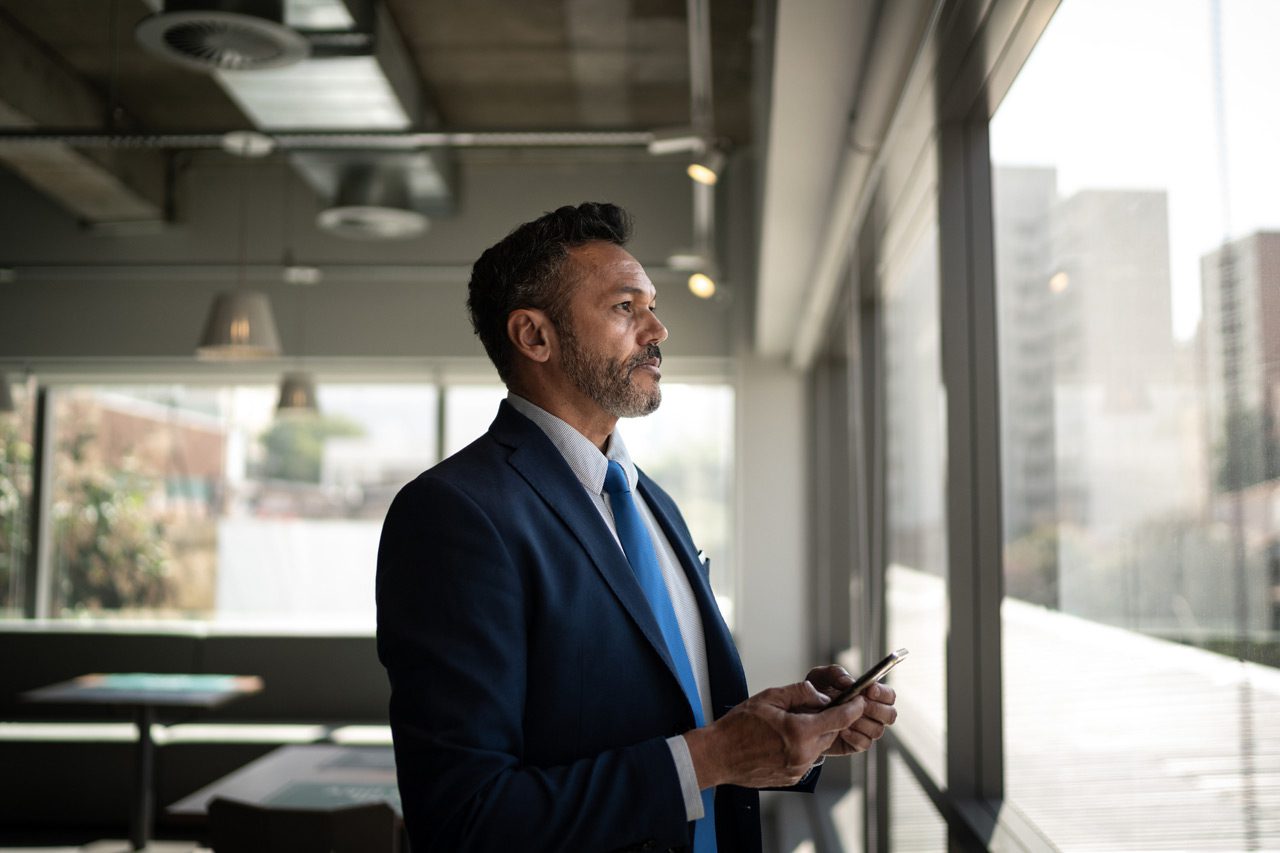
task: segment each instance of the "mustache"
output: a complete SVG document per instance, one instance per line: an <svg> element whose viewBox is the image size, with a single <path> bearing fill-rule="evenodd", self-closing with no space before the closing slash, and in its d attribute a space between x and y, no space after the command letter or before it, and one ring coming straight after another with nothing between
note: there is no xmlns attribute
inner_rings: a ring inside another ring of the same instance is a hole
<svg viewBox="0 0 1280 853"><path fill-rule="evenodd" d="M660 365L662 361L661 350L657 344L649 344L641 352L629 360L627 367L628 373L652 359L657 359Z"/></svg>

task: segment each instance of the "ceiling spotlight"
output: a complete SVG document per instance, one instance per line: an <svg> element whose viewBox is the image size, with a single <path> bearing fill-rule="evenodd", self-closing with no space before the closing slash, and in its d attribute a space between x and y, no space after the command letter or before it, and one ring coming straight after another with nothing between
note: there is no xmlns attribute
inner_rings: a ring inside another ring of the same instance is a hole
<svg viewBox="0 0 1280 853"><path fill-rule="evenodd" d="M688 286L690 291L696 296L702 299L710 299L716 293L716 285L713 279L705 273L698 272L691 275L688 280Z"/></svg>
<svg viewBox="0 0 1280 853"><path fill-rule="evenodd" d="M718 149L708 149L705 154L692 161L687 168L687 173L691 179L701 184L711 186L716 184L725 164L726 159L724 153Z"/></svg>
<svg viewBox="0 0 1280 853"><path fill-rule="evenodd" d="M1049 280L1049 287L1052 293L1056 294L1060 294L1064 292L1069 288L1070 282L1069 275L1064 271L1059 271L1052 276Z"/></svg>

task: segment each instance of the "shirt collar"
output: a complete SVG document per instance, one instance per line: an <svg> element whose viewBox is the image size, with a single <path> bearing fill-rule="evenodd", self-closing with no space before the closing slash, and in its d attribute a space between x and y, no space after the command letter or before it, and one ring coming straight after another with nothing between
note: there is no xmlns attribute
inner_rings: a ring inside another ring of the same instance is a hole
<svg viewBox="0 0 1280 853"><path fill-rule="evenodd" d="M546 435L561 454L580 483L593 494L603 495L605 477L609 461L618 461L627 477L629 486L634 491L637 485L638 473L630 457L619 430L615 429L608 442L607 453L602 454L596 446L580 432L566 422L517 394L509 391L506 399L511 406L535 423Z"/></svg>

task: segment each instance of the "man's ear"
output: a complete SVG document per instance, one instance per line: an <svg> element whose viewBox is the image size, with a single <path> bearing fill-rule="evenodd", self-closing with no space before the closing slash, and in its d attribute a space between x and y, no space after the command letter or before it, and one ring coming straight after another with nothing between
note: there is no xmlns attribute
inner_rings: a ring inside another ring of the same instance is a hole
<svg viewBox="0 0 1280 853"><path fill-rule="evenodd" d="M507 321L507 334L517 354L536 362L545 363L550 359L552 347L555 340L555 330L545 312L539 309L526 308L513 311L509 314Z"/></svg>

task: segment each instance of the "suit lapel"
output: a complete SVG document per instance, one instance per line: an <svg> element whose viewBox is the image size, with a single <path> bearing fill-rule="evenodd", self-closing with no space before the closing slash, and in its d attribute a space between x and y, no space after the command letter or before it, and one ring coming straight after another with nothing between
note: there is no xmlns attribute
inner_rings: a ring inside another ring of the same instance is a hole
<svg viewBox="0 0 1280 853"><path fill-rule="evenodd" d="M629 563L598 511L560 453L538 426L517 412L504 401L491 429L497 440L512 449L508 462L570 530L585 550L607 585L664 663L678 684L678 677L657 622Z"/></svg>

